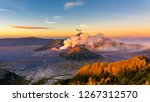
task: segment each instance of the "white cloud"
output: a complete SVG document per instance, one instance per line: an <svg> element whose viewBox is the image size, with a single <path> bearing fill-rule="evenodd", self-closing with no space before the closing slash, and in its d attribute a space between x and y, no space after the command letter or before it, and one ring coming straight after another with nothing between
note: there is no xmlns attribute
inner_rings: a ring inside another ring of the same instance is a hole
<svg viewBox="0 0 150 102"><path fill-rule="evenodd" d="M71 2L65 3L64 7L66 8L64 9L68 9L82 5L84 3L82 1L78 1L76 2Z"/></svg>
<svg viewBox="0 0 150 102"><path fill-rule="evenodd" d="M5 13L3 12L11 13L15 14L16 12L6 9L0 8L0 12Z"/></svg>
<svg viewBox="0 0 150 102"><path fill-rule="evenodd" d="M50 21L47 19L49 18L45 18L44 21L45 23L52 24L56 24L58 22Z"/></svg>
<svg viewBox="0 0 150 102"><path fill-rule="evenodd" d="M0 11L4 12L8 12L10 10L6 9L0 9Z"/></svg>
<svg viewBox="0 0 150 102"><path fill-rule="evenodd" d="M80 24L79 27L84 28L88 28L90 26L85 24Z"/></svg>
<svg viewBox="0 0 150 102"><path fill-rule="evenodd" d="M61 19L63 17L59 16L54 16L53 19Z"/></svg>
<svg viewBox="0 0 150 102"><path fill-rule="evenodd" d="M60 19L63 17L61 16L55 16L51 19L54 21L50 21L49 18L45 18L44 21L45 23L50 24L55 24L59 22L57 22L59 18Z"/></svg>
<svg viewBox="0 0 150 102"><path fill-rule="evenodd" d="M46 22L49 24L56 24L58 22L48 21Z"/></svg>

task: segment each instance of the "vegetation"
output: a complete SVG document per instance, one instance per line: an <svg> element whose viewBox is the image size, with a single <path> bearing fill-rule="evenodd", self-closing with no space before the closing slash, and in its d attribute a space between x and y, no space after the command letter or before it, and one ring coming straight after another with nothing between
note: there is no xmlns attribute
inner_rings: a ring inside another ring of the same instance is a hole
<svg viewBox="0 0 150 102"><path fill-rule="evenodd" d="M30 83L30 81L25 79L25 78L15 74L6 70L0 69L0 85L26 85Z"/></svg>
<svg viewBox="0 0 150 102"><path fill-rule="evenodd" d="M42 78L44 79L41 79L36 82L32 83L32 85L42 85L47 84L45 83L49 80L46 78Z"/></svg>
<svg viewBox="0 0 150 102"><path fill-rule="evenodd" d="M136 84L137 85L146 84L150 84L150 67L148 58L145 56L136 56L138 57L130 58L131 59L116 62L110 63L99 62L94 64L87 65L81 68L77 73L68 83L68 84L83 85L100 85L98 84L104 85L102 84L108 85L112 84L127 85L132 85Z"/></svg>

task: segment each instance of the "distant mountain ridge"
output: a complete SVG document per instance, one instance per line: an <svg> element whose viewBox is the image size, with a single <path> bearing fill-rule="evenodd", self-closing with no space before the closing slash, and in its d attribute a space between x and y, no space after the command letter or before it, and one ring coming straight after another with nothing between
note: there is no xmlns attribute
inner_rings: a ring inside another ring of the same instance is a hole
<svg viewBox="0 0 150 102"><path fill-rule="evenodd" d="M64 40L62 39L55 39L51 40L51 42L42 46L41 47L34 50L35 51L42 51L47 50L53 48L58 48L58 49L63 46L63 44Z"/></svg>
<svg viewBox="0 0 150 102"><path fill-rule="evenodd" d="M34 37L24 37L22 38L8 38L0 39L0 46L2 47L17 46L22 46L37 45L43 45L47 44L51 41L53 40L51 39L38 38Z"/></svg>

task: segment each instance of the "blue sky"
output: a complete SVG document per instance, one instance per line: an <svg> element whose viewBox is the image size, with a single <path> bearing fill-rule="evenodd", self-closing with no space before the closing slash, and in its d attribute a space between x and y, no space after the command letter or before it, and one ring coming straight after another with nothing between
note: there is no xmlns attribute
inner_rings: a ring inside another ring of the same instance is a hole
<svg viewBox="0 0 150 102"><path fill-rule="evenodd" d="M82 29L87 32L92 33L100 32L105 33L109 36L117 36L123 32L123 34L121 35L127 36L131 34L132 33L137 34L145 34L146 36L150 34L149 28L150 24L149 25L150 21L149 19L150 15L150 0L0 0L0 29L2 29L0 37L11 36L23 36L27 36L24 34L30 33L34 36L39 35L44 33L47 35L41 35L44 36L52 36L50 35L54 34L57 36L69 36L68 32L69 33L74 33L75 29L78 28ZM137 29L141 28L141 30L137 30Z"/></svg>

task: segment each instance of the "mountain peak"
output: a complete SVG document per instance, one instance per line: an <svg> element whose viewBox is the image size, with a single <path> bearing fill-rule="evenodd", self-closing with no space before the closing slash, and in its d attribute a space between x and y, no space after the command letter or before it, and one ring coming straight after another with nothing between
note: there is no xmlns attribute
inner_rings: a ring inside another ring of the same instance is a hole
<svg viewBox="0 0 150 102"><path fill-rule="evenodd" d="M96 54L90 51L83 46L76 46L72 48L68 51L68 52L61 56L64 58L70 60L80 60L78 61L83 60L88 60L97 59L101 57L103 56L101 56Z"/></svg>

